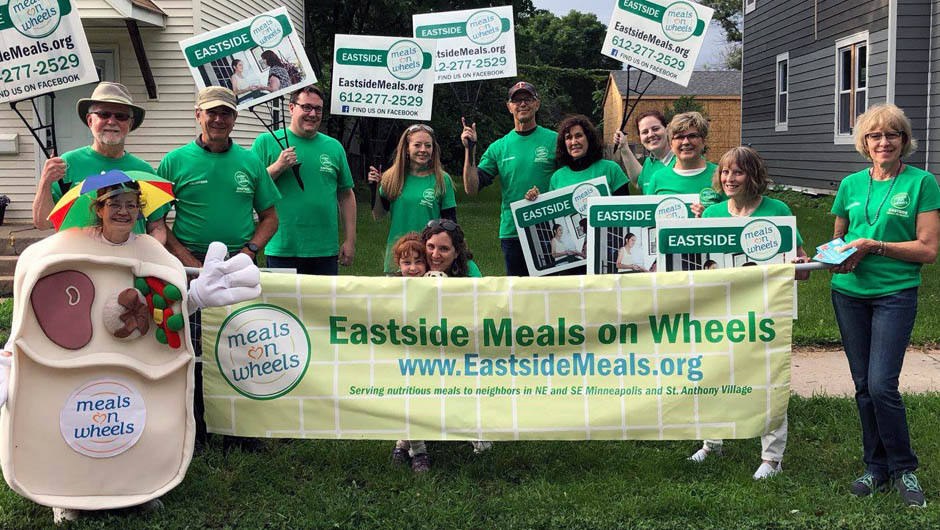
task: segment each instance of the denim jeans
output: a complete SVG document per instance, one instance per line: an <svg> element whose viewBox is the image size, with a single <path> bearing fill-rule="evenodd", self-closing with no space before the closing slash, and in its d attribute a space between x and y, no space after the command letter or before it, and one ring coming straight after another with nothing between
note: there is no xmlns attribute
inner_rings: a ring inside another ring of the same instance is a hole
<svg viewBox="0 0 940 530"><path fill-rule="evenodd" d="M505 238L500 240L507 276L529 276L529 274L520 240L519 238Z"/></svg>
<svg viewBox="0 0 940 530"><path fill-rule="evenodd" d="M856 391L855 397L860 416L863 440L864 459L867 471L880 478L894 477L917 468L917 459L911 447L904 403L898 390L899 378L917 311L917 287L876 298L856 298L832 290L831 297Z"/></svg>

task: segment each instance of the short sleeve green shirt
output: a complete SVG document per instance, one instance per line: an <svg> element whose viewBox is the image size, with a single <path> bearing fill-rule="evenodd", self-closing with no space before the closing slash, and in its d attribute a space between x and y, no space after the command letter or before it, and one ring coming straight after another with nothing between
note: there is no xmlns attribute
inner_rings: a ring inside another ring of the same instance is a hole
<svg viewBox="0 0 940 530"><path fill-rule="evenodd" d="M394 245L401 236L412 231L421 232L430 220L440 218L441 211L456 207L455 195L451 178L445 172L444 179L444 194L437 192L436 179L434 175L418 176L410 174L406 175L401 195L391 203L389 214L390 220L390 225L385 254L385 272L395 271L398 267L394 260L392 250Z"/></svg>
<svg viewBox="0 0 940 530"><path fill-rule="evenodd" d="M227 151L219 153L208 152L193 142L167 153L158 169L158 175L174 183L176 218L172 232L188 250L204 253L212 241L221 241L227 245L229 252L238 252L254 233L255 225L252 210L260 212L274 206L281 196L260 159L251 152L233 143Z"/></svg>
<svg viewBox="0 0 940 530"><path fill-rule="evenodd" d="M642 170L637 179L637 185L642 195L652 195L651 191L649 187L652 175L661 169L666 167L673 168L676 160L670 153L669 161L665 164L660 160L652 156L645 157Z"/></svg>
<svg viewBox="0 0 940 530"><path fill-rule="evenodd" d="M294 147L298 159L300 176L305 185L302 191L298 185L292 169L285 170L274 182L283 198L276 204L279 222L278 230L264 249L266 254L283 257L315 257L334 256L338 254L338 205L337 192L353 188L353 181L345 153L340 142L322 133L317 134L311 138L302 138L287 130L288 145ZM264 133L254 140L251 151L257 155L267 168L278 159L282 149L272 134ZM284 134L283 130L276 132L283 143Z"/></svg>
<svg viewBox="0 0 940 530"><path fill-rule="evenodd" d="M64 181L70 184L75 185L90 176L100 174L115 169L125 171L140 171L150 173L154 173L152 166L145 161L127 152L121 158L112 158L101 155L90 146L85 146L65 153L61 156L65 161L67 165ZM53 202L57 203L64 193L58 180L51 186ZM164 217L169 210L170 206L166 205L152 213L148 220L156 220ZM135 233L146 234L146 220L138 219L134 228ZM95 220L89 210L89 227Z"/></svg>
<svg viewBox="0 0 940 530"><path fill-rule="evenodd" d="M595 162L586 168L580 171L575 171L571 167L567 166L562 167L555 171L550 180L549 190L554 190L579 183L596 178L601 177L606 179L609 189L610 195L628 182L627 177L619 165L612 161L604 159Z"/></svg>
<svg viewBox="0 0 940 530"><path fill-rule="evenodd" d="M751 213L749 217L762 217L793 216L792 212L788 206L783 202L779 200L764 196L761 202L755 210ZM727 218L732 216L728 210L728 205L729 201L724 201L706 208L702 214L702 218ZM803 240L798 229L796 232L797 246L803 246Z"/></svg>
<svg viewBox="0 0 940 530"><path fill-rule="evenodd" d="M477 264L472 260L468 260L468 277L475 277L482 278L483 275Z"/></svg>
<svg viewBox="0 0 940 530"><path fill-rule="evenodd" d="M490 145L484 153L478 167L490 174L500 176L502 194L499 238L514 238L519 237L511 214L510 204L524 198L526 192L535 185L540 189L548 189L551 176L556 169L555 152L557 133L538 125L533 133L522 135L513 130Z"/></svg>
<svg viewBox="0 0 940 530"><path fill-rule="evenodd" d="M712 187L712 177L717 166L709 161L702 171L692 176L686 176L676 173L674 167L665 167L655 172L648 185L652 195L698 194L701 198L703 193L714 194ZM726 198L723 194L719 194L721 201Z"/></svg>
<svg viewBox="0 0 940 530"><path fill-rule="evenodd" d="M843 237L847 243L860 238L865 238L888 242L902 242L916 240L916 218L919 213L940 209L940 189L934 176L927 172L907 165L898 176L888 181L876 181L871 179L867 169L847 176L841 182L830 213L848 219L848 231ZM846 295L862 298L870 298L888 295L909 288L919 286L921 282L921 264L873 254L868 254L860 260L852 273L832 275L831 288Z"/></svg>

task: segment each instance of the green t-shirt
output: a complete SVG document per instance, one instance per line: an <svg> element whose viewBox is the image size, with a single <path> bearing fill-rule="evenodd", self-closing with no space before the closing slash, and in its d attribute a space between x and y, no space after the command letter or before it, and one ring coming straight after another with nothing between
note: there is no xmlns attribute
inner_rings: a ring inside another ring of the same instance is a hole
<svg viewBox="0 0 940 530"><path fill-rule="evenodd" d="M916 240L916 216L922 212L940 209L940 188L932 174L908 165L896 178L886 181L874 181L870 177L867 169L847 176L841 182L831 210L836 216L849 219L848 231L843 237L847 243L860 238L865 238L888 242L902 242ZM846 295L862 298L880 297L921 285L920 264L872 254L868 254L859 261L854 271L849 273L832 275L831 285L834 290Z"/></svg>
<svg viewBox="0 0 940 530"><path fill-rule="evenodd" d="M524 199L526 191L537 185L539 189L548 189L550 179L556 168L555 151L557 133L538 125L533 133L521 135L514 130L492 143L483 154L478 167L488 173L500 177L502 194L499 238L514 238L518 237L515 225L511 215L510 203Z"/></svg>
<svg viewBox="0 0 940 530"><path fill-rule="evenodd" d="M652 195L696 194L700 196L700 200L704 205L703 194L717 196L718 202L726 199L723 193L717 195L712 188L712 177L717 166L709 161L702 171L692 176L684 176L675 172L675 167L665 167L654 173L648 185ZM716 203L714 198L708 201L709 205Z"/></svg>
<svg viewBox="0 0 940 530"><path fill-rule="evenodd" d="M85 146L62 154L61 158L65 159L67 166L64 181L71 184L75 185L91 175L101 174L114 169L125 171L140 171L150 173L154 173L152 166L145 161L127 152L120 158L112 158L101 155L90 146ZM53 202L57 203L64 193L58 180L51 185ZM152 213L148 220L157 220L165 216L171 206L165 205ZM138 218L133 232L141 234L146 233L146 220ZM89 209L88 218L88 225L91 226L96 220Z"/></svg>
<svg viewBox="0 0 940 530"><path fill-rule="evenodd" d="M670 156L667 164L663 164L663 162L653 156L647 156L644 161L642 170L637 179L637 186L642 195L652 195L649 185L652 175L661 169L667 167L671 168L674 167L676 160L675 156Z"/></svg>
<svg viewBox="0 0 940 530"><path fill-rule="evenodd" d="M792 211L784 202L770 197L764 196L761 202L758 206L748 217L764 217L787 216L793 216ZM727 218L732 217L728 210L728 206L729 200L724 201L706 208L702 214L702 218ZM798 246L803 246L803 240L797 228L796 237Z"/></svg>
<svg viewBox="0 0 940 530"><path fill-rule="evenodd" d="M604 159L595 162L583 170L577 172L568 166L562 167L555 171L550 180L549 190L554 190L600 177L606 178L611 196L617 190L628 182L627 177L619 165L612 161Z"/></svg>
<svg viewBox="0 0 940 530"><path fill-rule="evenodd" d="M295 149L304 186L302 191L298 185L292 169L285 170L274 182L283 198L276 203L279 222L278 230L264 249L266 254L284 257L315 257L334 256L338 254L338 207L337 192L353 188L353 182L345 152L340 142L322 133L308 139L297 136L292 132L288 132L288 144ZM265 166L269 166L277 160L282 150L272 133L264 133L254 140L251 151L257 155ZM283 141L284 131L280 130L277 137Z"/></svg>
<svg viewBox="0 0 940 530"><path fill-rule="evenodd" d="M238 252L254 233L255 225L252 210L260 212L274 206L281 196L260 159L249 151L233 143L227 151L220 153L206 151L193 142L167 153L158 169L158 175L174 183L176 217L172 233L189 250L204 253L212 241L220 241L226 244L230 252Z"/></svg>
<svg viewBox="0 0 940 530"><path fill-rule="evenodd" d="M477 277L481 278L483 275L477 264L472 260L468 260L468 277Z"/></svg>
<svg viewBox="0 0 940 530"><path fill-rule="evenodd" d="M445 172L444 179L445 190L443 194L439 194L436 188L436 179L434 175L418 176L410 174L406 175L401 194L398 198L391 202L389 214L390 220L390 226L387 240L384 271L387 273L398 269L398 264L394 263L393 246L401 236L412 231L421 232L430 220L439 219L442 210L456 207L455 195L451 178Z"/></svg>

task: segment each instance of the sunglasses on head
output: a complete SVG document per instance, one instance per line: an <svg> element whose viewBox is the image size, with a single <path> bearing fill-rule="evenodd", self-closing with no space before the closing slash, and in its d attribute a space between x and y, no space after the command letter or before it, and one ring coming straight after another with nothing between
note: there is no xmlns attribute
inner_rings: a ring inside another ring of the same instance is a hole
<svg viewBox="0 0 940 530"><path fill-rule="evenodd" d="M125 122L132 118L130 114L121 112L99 111L92 111L88 113L97 115L100 119L104 120L108 120L113 116L117 121L121 122Z"/></svg>
<svg viewBox="0 0 940 530"><path fill-rule="evenodd" d="M433 136L435 131L429 126L422 124L414 124L406 129L406 132L410 134L417 131L422 130L429 132Z"/></svg>
<svg viewBox="0 0 940 530"><path fill-rule="evenodd" d="M455 231L458 225L454 221L447 219L435 219L428 222L427 227L433 229L441 227L445 230L450 231Z"/></svg>

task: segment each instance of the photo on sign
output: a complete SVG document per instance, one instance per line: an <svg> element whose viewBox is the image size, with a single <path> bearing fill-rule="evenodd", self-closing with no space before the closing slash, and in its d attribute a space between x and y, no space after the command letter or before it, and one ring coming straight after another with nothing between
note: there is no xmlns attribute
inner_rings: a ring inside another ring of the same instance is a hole
<svg viewBox="0 0 940 530"><path fill-rule="evenodd" d="M656 228L657 220L672 219L685 219L693 216L689 206L699 200L696 194L671 196L635 196L595 197L588 200L587 225L587 253L588 274L621 274L657 271L657 249Z"/></svg>
<svg viewBox="0 0 940 530"><path fill-rule="evenodd" d="M788 263L796 257L797 242L795 217L777 217L755 218L714 218L679 221L672 220L659 223L657 238L661 238L657 247L661 271L689 271Z"/></svg>
<svg viewBox="0 0 940 530"><path fill-rule="evenodd" d="M521 200L510 204L529 272L533 276L541 276L585 266L587 257L587 205L590 198L609 195L606 179L601 177L539 195L535 201Z"/></svg>
<svg viewBox="0 0 940 530"><path fill-rule="evenodd" d="M299 88L316 83L317 79L303 49L303 45L293 27L285 7L281 8L184 40L180 43L198 89L210 86L220 86L231 89L236 95L238 109L244 109L287 94Z"/></svg>

